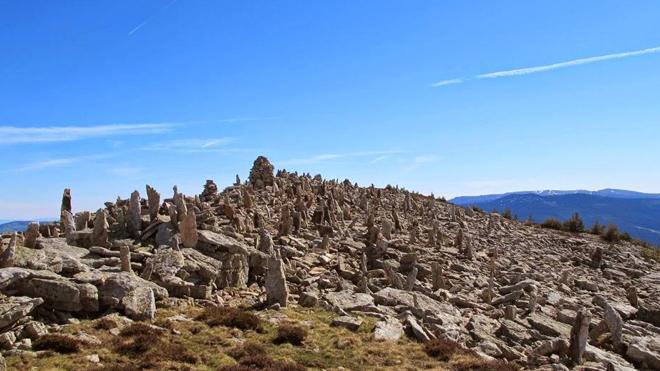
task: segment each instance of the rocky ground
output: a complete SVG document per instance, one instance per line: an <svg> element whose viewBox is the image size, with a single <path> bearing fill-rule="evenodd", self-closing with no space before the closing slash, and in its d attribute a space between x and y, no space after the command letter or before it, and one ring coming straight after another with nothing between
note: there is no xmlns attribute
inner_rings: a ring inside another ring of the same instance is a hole
<svg viewBox="0 0 660 371"><path fill-rule="evenodd" d="M274 170L266 158L257 158L248 179L220 191L213 181L208 180L201 194L191 197L174 190L172 198L164 198L148 185L145 199L135 190L129 198L108 202L96 212L73 212L71 191L64 191L60 224L31 224L24 234L3 235L0 257L0 346L8 369L263 369L278 370L317 369L437 369L460 370L567 369L600 370L660 369L660 265L639 247L629 242L607 243L596 236L543 229L393 187L378 188Z"/></svg>

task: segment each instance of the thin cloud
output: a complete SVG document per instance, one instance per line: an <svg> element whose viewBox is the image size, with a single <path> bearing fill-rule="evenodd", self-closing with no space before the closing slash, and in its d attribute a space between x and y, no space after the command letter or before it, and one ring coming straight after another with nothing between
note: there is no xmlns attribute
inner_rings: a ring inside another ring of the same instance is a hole
<svg viewBox="0 0 660 371"><path fill-rule="evenodd" d="M0 144L39 143L60 142L121 135L133 135L161 133L171 131L176 124L170 123L147 123L143 124L116 124L92 126L62 126L40 127L28 127L0 126Z"/></svg>
<svg viewBox="0 0 660 371"><path fill-rule="evenodd" d="M419 156L414 157L414 163L417 164L423 164L435 162L439 159L439 157L435 155L423 155Z"/></svg>
<svg viewBox="0 0 660 371"><path fill-rule="evenodd" d="M108 170L109 173L113 175L123 177L134 176L142 173L143 169L142 168L134 167L116 167Z"/></svg>
<svg viewBox="0 0 660 371"><path fill-rule="evenodd" d="M387 155L399 154L403 151L396 151L373 151L353 152L345 153L323 154L309 157L305 158L294 158L280 162L280 164L285 165L303 165L314 164L322 162L334 160L347 158L366 157L381 157Z"/></svg>
<svg viewBox="0 0 660 371"><path fill-rule="evenodd" d="M128 35L131 36L152 20L153 18L161 12L168 8L176 2L178 0L172 0L167 4L163 7L158 10L145 19L144 21L140 23L130 31L129 31Z"/></svg>
<svg viewBox="0 0 660 371"><path fill-rule="evenodd" d="M216 151L220 149L224 151L228 149L221 148L233 142L235 140L230 137L222 137L220 138L186 139L167 141L165 142L153 143L142 148L142 150L153 151L167 151L190 152L192 153L197 152L205 152Z"/></svg>
<svg viewBox="0 0 660 371"><path fill-rule="evenodd" d="M498 71L481 74L468 78L461 78L439 81L430 85L433 87L439 87L453 84L457 84L474 79L488 79L519 76L550 71L558 69L605 61L657 53L660 53L660 46L638 50L618 53L616 53L577 59L556 63L545 65Z"/></svg>
<svg viewBox="0 0 660 371"><path fill-rule="evenodd" d="M48 159L35 162L31 163L19 168L15 169L14 168L14 172L23 172L36 171L50 168L63 167L69 166L75 164L86 161L103 159L111 157L111 155L87 155L89 156L68 157L64 158L60 158Z"/></svg>

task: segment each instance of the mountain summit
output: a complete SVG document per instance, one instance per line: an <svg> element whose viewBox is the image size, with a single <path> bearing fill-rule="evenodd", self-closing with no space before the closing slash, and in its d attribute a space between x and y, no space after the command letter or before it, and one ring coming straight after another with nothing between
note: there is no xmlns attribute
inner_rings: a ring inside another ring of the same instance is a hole
<svg viewBox="0 0 660 371"><path fill-rule="evenodd" d="M658 330L660 323L660 265L655 251L628 241L608 242L598 236L545 229L394 187L361 187L347 180L342 182L274 169L265 157L255 162L249 179L221 189L208 179L199 195L184 195L175 187L169 197L146 185L146 198L137 190L92 212L75 209L75 190L64 189L59 223L31 223L24 234L3 235L0 255L1 327L8 369L67 369L91 362L115 369L199 369L242 370L254 367L278 370L333 369L416 369L483 370L555 369L578 364L590 369L657 369L660 365ZM551 197L597 197L577 194ZM43 351L37 356L25 356L26 352ZM537 195L518 195L514 197L545 198Z"/></svg>

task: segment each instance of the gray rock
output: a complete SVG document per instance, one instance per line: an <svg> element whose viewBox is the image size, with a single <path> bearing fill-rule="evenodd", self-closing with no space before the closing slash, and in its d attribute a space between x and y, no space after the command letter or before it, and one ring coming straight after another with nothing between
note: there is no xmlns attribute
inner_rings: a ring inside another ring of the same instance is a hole
<svg viewBox="0 0 660 371"><path fill-rule="evenodd" d="M43 278L31 277L20 281L9 287L10 289L15 290L18 294L33 297L41 297L44 301L44 307L56 310L70 312L95 312L99 310L99 300L98 291L96 287L90 284L82 283L76 283L55 275L53 278Z"/></svg>
<svg viewBox="0 0 660 371"><path fill-rule="evenodd" d="M338 308L344 311L361 310L367 310L374 307L374 300L371 295L363 293L358 293L347 290L342 291L338 291L326 293L323 297L333 308Z"/></svg>
<svg viewBox="0 0 660 371"><path fill-rule="evenodd" d="M283 307L287 307L289 292L286 280L282 258L281 258L278 253L271 256L268 260L268 270L266 275L265 286L267 297L267 303L270 304L278 303Z"/></svg>
<svg viewBox="0 0 660 371"><path fill-rule="evenodd" d="M377 322L374 331L374 339L377 340L398 341L404 333L403 326L399 320L393 317L387 317L383 320Z"/></svg>
<svg viewBox="0 0 660 371"><path fill-rule="evenodd" d="M555 337L563 337L567 339L570 337L571 328L565 324L556 321L544 315L540 314L533 314L526 318L532 328L536 329L536 330L545 335Z"/></svg>
<svg viewBox="0 0 660 371"><path fill-rule="evenodd" d="M411 332L416 339L424 342L430 340L431 338L424 329L417 321L415 317L411 315L407 315L405 321Z"/></svg>
<svg viewBox="0 0 660 371"><path fill-rule="evenodd" d="M18 296L14 296L10 297L7 297L0 299L0 330L8 328L22 318L28 315L33 310L45 301L41 298L34 298Z"/></svg>
<svg viewBox="0 0 660 371"><path fill-rule="evenodd" d="M154 294L152 289L144 286L140 286L127 293L121 300L121 305L123 306L124 312L128 317L134 320L152 320L155 318L156 306Z"/></svg>
<svg viewBox="0 0 660 371"><path fill-rule="evenodd" d="M461 315L457 308L450 304L439 302L421 293L414 293L389 287L387 287L373 294L374 301L378 304L393 306L396 305L404 305L411 308L443 318L449 322L455 322L455 317L460 317Z"/></svg>
<svg viewBox="0 0 660 371"><path fill-rule="evenodd" d="M348 329L352 331L357 331L361 325L363 321L358 318L350 316L341 316L333 319L331 323L332 326L343 327Z"/></svg>
<svg viewBox="0 0 660 371"><path fill-rule="evenodd" d="M524 292L522 290L518 290L509 293L505 295L494 299L491 303L491 305L496 306L509 303L514 302L517 300L522 296Z"/></svg>
<svg viewBox="0 0 660 371"><path fill-rule="evenodd" d="M193 210L189 210L186 215L180 216L179 229L181 236L182 244L187 248L196 248L198 241L198 234L195 213Z"/></svg>
<svg viewBox="0 0 660 371"><path fill-rule="evenodd" d="M11 267L9 268L0 268L0 289L2 289L13 284L14 283L24 279L30 276L30 272L27 269Z"/></svg>
<svg viewBox="0 0 660 371"><path fill-rule="evenodd" d="M41 237L41 235L39 231L39 223L37 222L31 222L28 226L26 231L25 232L24 236L25 236L24 246L30 248L35 248L36 246L36 242L37 238Z"/></svg>
<svg viewBox="0 0 660 371"><path fill-rule="evenodd" d="M656 336L654 337L640 337L632 339L627 348L626 356L630 359L641 364L644 367L657 370L660 369L660 338Z"/></svg>
<svg viewBox="0 0 660 371"><path fill-rule="evenodd" d="M139 238L140 236L142 223L141 214L140 196L138 190L132 192L130 197L129 204L129 208L127 216L127 229L130 235L135 238Z"/></svg>
<svg viewBox="0 0 660 371"><path fill-rule="evenodd" d="M582 364L583 356L589 336L589 326L591 318L590 314L587 310L582 310L577 312L576 318L570 333L570 340L568 352L569 358L576 364Z"/></svg>
<svg viewBox="0 0 660 371"><path fill-rule="evenodd" d="M36 321L31 321L24 325L21 334L21 338L29 338L35 340L44 335L48 333L48 328L43 323Z"/></svg>
<svg viewBox="0 0 660 371"><path fill-rule="evenodd" d="M210 231L206 230L199 230L198 233L200 243L207 245L214 251L218 251L236 254L241 254L248 255L248 246L245 244L231 237Z"/></svg>
<svg viewBox="0 0 660 371"><path fill-rule="evenodd" d="M105 212L103 209L98 209L95 216L94 225L92 236L92 243L96 246L107 247L109 243L108 238L108 232L109 226Z"/></svg>

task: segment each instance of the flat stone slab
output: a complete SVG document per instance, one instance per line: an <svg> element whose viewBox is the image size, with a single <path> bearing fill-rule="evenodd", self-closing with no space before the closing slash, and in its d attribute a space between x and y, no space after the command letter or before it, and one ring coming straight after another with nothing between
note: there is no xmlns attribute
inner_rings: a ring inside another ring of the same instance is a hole
<svg viewBox="0 0 660 371"><path fill-rule="evenodd" d="M331 323L332 326L343 327L348 329L352 331L357 331L362 323L363 321L357 317L347 316L341 316L333 319Z"/></svg>
<svg viewBox="0 0 660 371"><path fill-rule="evenodd" d="M571 329L571 327L563 323L554 320L544 315L537 314L533 314L526 318L531 327L537 330L542 334L554 337L560 337L569 338Z"/></svg>
<svg viewBox="0 0 660 371"><path fill-rule="evenodd" d="M374 307L374 300L371 295L364 293L356 293L349 291L340 291L336 292L331 292L324 295L325 300L333 306L340 308L345 311L370 309Z"/></svg>
<svg viewBox="0 0 660 371"><path fill-rule="evenodd" d="M373 294L374 300L378 304L393 306L398 305L404 305L412 308L416 308L440 318L448 322L455 322L452 317L461 317L460 311L451 304L439 302L421 293L413 292L387 287ZM415 304L415 298L416 296L417 306Z"/></svg>
<svg viewBox="0 0 660 371"><path fill-rule="evenodd" d="M402 336L404 331L403 326L399 320L393 317L387 317L387 318L378 322L377 323L374 330L374 339L377 340L394 341L398 341Z"/></svg>

